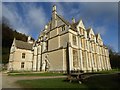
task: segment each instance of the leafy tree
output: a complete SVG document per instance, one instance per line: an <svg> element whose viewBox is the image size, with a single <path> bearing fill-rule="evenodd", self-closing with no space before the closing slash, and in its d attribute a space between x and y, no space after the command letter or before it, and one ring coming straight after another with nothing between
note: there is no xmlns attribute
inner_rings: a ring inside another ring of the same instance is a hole
<svg viewBox="0 0 120 90"><path fill-rule="evenodd" d="M113 68L119 68L120 70L120 53L115 52L114 49L109 46L108 49L109 47L109 54L111 66Z"/></svg>

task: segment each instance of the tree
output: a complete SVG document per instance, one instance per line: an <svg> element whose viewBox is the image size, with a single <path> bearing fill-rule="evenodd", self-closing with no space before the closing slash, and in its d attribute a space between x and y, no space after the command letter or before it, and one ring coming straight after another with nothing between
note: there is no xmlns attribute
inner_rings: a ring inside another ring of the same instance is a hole
<svg viewBox="0 0 120 90"><path fill-rule="evenodd" d="M113 68L119 68L120 70L120 53L115 52L114 49L109 46L108 45L109 53L110 61L112 69Z"/></svg>
<svg viewBox="0 0 120 90"><path fill-rule="evenodd" d="M10 50L14 37L18 40L21 40L26 42L28 37L29 36L27 36L24 34L20 33L15 30L11 28L10 27L8 24L4 23L2 23L2 63L4 64L8 63L9 59L9 56Z"/></svg>

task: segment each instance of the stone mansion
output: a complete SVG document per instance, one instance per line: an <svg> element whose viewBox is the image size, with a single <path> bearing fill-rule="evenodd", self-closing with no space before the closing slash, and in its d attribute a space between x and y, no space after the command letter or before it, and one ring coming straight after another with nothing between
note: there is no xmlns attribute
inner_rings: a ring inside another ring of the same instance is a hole
<svg viewBox="0 0 120 90"><path fill-rule="evenodd" d="M70 71L81 71L79 70L85 71L89 71L89 72L93 71L110 70L111 68L109 56L108 48L104 45L101 37L100 34L96 34L94 33L92 28L86 29L82 20L80 20L76 22L74 18L73 18L71 22L66 21L63 17L57 14L56 7L57 6L53 5L52 10L52 17L50 21L45 25L44 30L42 30L37 40L36 41L32 41L30 37L28 37L28 41L26 42L21 41L14 38L11 48L10 52L8 70L11 71L11 70L22 71L61 71L65 72L69 70Z"/></svg>

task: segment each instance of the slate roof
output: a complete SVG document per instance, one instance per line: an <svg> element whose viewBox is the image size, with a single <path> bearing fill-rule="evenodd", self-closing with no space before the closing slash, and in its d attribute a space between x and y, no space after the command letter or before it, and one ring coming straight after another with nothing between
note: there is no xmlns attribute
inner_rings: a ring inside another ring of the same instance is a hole
<svg viewBox="0 0 120 90"><path fill-rule="evenodd" d="M16 47L21 49L32 50L32 46L34 45L31 44L23 41L17 40L15 40L15 45Z"/></svg>
<svg viewBox="0 0 120 90"><path fill-rule="evenodd" d="M62 21L68 25L72 25L60 15L56 14Z"/></svg>
<svg viewBox="0 0 120 90"><path fill-rule="evenodd" d="M72 30L77 31L76 29L76 25L80 22L77 22L72 24L66 20L60 15L56 14L65 24L69 25L71 29L74 29Z"/></svg>

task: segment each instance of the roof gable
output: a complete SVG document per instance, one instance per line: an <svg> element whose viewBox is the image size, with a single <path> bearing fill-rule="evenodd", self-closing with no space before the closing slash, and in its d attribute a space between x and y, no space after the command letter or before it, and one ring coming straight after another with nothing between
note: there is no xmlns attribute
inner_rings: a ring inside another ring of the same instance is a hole
<svg viewBox="0 0 120 90"><path fill-rule="evenodd" d="M101 35L99 33L96 35L96 39L98 39L102 40Z"/></svg>
<svg viewBox="0 0 120 90"><path fill-rule="evenodd" d="M89 34L93 34L95 36L94 32L92 28L88 28L90 29L87 29L87 33Z"/></svg>
<svg viewBox="0 0 120 90"><path fill-rule="evenodd" d="M79 20L77 24L77 27L81 27L81 28L85 29L85 27L82 20Z"/></svg>

